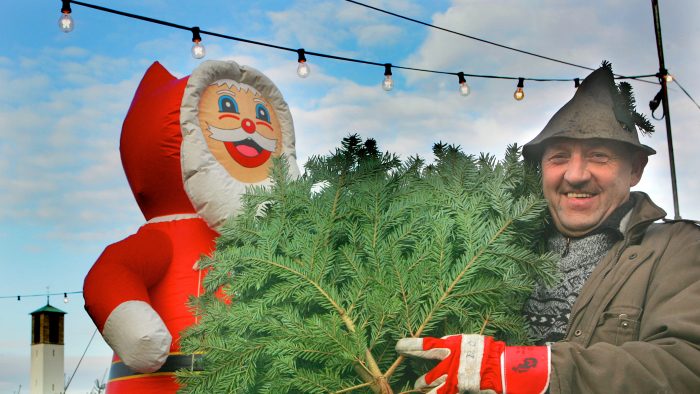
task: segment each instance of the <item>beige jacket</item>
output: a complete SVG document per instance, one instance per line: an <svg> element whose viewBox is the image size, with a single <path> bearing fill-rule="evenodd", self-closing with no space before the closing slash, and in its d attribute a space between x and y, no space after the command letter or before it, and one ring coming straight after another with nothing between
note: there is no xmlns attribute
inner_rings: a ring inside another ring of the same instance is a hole
<svg viewBox="0 0 700 394"><path fill-rule="evenodd" d="M639 193L642 197L623 223L625 237L612 248L589 277L573 307L566 339L552 345L552 371L549 390L553 393L700 393L700 228L691 222L681 221L659 224L651 223L665 216L665 212L654 204L646 194Z"/></svg>

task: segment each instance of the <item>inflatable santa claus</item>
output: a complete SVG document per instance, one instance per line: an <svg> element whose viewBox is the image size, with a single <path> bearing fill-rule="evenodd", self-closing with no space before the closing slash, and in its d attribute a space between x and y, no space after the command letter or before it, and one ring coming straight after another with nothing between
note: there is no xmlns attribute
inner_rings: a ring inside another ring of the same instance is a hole
<svg viewBox="0 0 700 394"><path fill-rule="evenodd" d="M120 151L123 166L134 196L146 220L136 233L106 248L89 272L84 283L85 307L107 343L115 352L107 386L108 393L174 393L178 388L174 375L177 369L194 367L196 356L179 353L179 337L184 329L196 322L186 304L189 297L200 293L203 273L195 267L198 259L214 250L218 227L241 208L241 197L248 185L264 185L270 182L268 175L273 157L286 157L290 176L298 176L293 123L287 104L273 82L257 70L231 62L208 61L203 63L188 77L177 79L157 62L149 68L138 87L122 128Z"/></svg>

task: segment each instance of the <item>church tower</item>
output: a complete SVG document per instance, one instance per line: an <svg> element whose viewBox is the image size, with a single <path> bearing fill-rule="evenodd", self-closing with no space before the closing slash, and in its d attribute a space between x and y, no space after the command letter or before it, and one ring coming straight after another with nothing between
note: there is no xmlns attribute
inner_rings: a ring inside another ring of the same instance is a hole
<svg viewBox="0 0 700 394"><path fill-rule="evenodd" d="M32 319L30 387L30 394L64 394L64 317L66 313L52 306L47 301L47 305L31 313Z"/></svg>

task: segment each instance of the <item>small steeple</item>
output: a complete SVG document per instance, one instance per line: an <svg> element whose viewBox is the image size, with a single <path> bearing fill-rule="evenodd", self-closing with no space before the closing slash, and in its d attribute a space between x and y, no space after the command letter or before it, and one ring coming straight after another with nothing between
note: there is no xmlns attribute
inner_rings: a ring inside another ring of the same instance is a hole
<svg viewBox="0 0 700 394"><path fill-rule="evenodd" d="M47 305L30 313L32 317L30 389L32 394L48 393L55 394L64 394L64 317L66 313L50 305L47 299Z"/></svg>

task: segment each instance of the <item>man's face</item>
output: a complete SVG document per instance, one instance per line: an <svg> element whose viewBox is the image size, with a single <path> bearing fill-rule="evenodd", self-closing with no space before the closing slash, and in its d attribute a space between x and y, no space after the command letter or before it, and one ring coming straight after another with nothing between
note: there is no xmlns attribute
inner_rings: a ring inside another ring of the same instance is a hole
<svg viewBox="0 0 700 394"><path fill-rule="evenodd" d="M640 152L632 152L619 142L607 140L581 140L563 138L551 140L545 148L542 158L543 189L554 223L559 231L566 236L577 237L583 236L597 227L619 206L629 199L630 188L639 182L648 157Z"/></svg>
<svg viewBox="0 0 700 394"><path fill-rule="evenodd" d="M277 115L271 105L262 97L247 89L239 89L233 86L213 84L204 90L199 104L199 119L201 128L210 151L231 176L242 182L253 183L261 181L267 178L272 157L278 157L281 151L281 130Z"/></svg>

